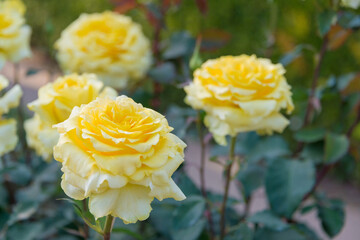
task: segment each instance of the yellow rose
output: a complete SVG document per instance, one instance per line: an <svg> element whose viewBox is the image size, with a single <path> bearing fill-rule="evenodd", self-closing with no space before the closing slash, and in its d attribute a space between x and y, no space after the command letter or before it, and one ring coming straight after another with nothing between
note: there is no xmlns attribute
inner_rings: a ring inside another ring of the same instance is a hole
<svg viewBox="0 0 360 240"><path fill-rule="evenodd" d="M201 67L194 72L194 79L192 83L184 88L187 94L185 102L190 105L195 109L201 109L206 112L205 123L217 142L222 145L226 144L225 135L235 136L241 132L251 131L255 130L261 133L271 134L274 131L281 132L290 123L279 111L286 107L287 113L291 113L294 108L292 101L290 88L284 76L285 70L281 64L272 64L270 60L261 58L254 56L240 55L242 56L226 56L205 62Z"/></svg>
<svg viewBox="0 0 360 240"><path fill-rule="evenodd" d="M126 96L119 96L115 100L100 98L86 105L74 108L69 119L55 126L60 134L59 142L54 148L54 156L56 160L62 163L63 176L61 185L64 191L69 197L79 200L89 197L89 210L97 218L110 215L121 218L125 223L133 223L139 220L144 220L148 218L151 210L151 203L155 197L160 200L167 198L173 198L177 200L182 200L186 197L174 182L171 177L174 172L183 161L183 151L186 146L180 139L171 133L172 130L164 116L135 102Z"/></svg>
<svg viewBox="0 0 360 240"><path fill-rule="evenodd" d="M343 6L351 8L356 9L360 6L360 0L341 0L341 3Z"/></svg>
<svg viewBox="0 0 360 240"><path fill-rule="evenodd" d="M74 72L91 72L96 74L106 85L114 87L118 89L123 89L143 78L151 64L151 53L149 40L144 35L140 25L132 21L129 17L112 12L103 12L105 13L83 14L67 28L62 32L61 37L55 44L55 47L58 51L57 58L65 71Z"/></svg>
<svg viewBox="0 0 360 240"><path fill-rule="evenodd" d="M3 66L6 60L16 62L26 57L30 56L31 53L29 45L31 31L30 26L24 25L25 21L24 17L25 7L20 0L7 0L3 1L0 1L0 70Z"/></svg>
<svg viewBox="0 0 360 240"><path fill-rule="evenodd" d="M16 121L13 119L4 119L3 114L7 114L10 109L18 106L22 95L22 91L19 85L15 85L14 87L4 94L4 96L0 97L0 156L13 150L16 146L18 139L16 129ZM7 79L0 75L0 91L7 87L9 83Z"/></svg>
<svg viewBox="0 0 360 240"><path fill-rule="evenodd" d="M109 87L104 88L103 83L97 79L94 74L84 74L82 75L73 74L58 78L55 82L47 84L39 89L38 95L38 99L28 104L29 109L35 112L35 116L25 122L24 126L27 134L27 141L29 145L36 150L37 154L41 155L46 160L51 160L53 149L58 140L58 134L56 130L52 128L52 125L59 123L65 120L69 117L72 110L75 106L79 106L90 102L98 97L116 97L117 95L116 91Z"/></svg>

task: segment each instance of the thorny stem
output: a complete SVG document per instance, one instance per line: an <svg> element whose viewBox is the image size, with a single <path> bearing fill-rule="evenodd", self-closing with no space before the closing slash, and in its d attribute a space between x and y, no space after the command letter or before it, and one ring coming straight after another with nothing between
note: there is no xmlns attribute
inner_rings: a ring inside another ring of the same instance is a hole
<svg viewBox="0 0 360 240"><path fill-rule="evenodd" d="M315 183L312 189L309 193L304 196L303 201L304 201L310 197L316 190L317 188L328 173L332 169L335 167L336 163L328 165L327 165L323 167L317 176L316 182ZM360 122L360 104L357 109L357 114L356 118L353 123L350 127L346 135L349 139L350 138L355 128Z"/></svg>
<svg viewBox="0 0 360 240"><path fill-rule="evenodd" d="M226 234L225 228L226 226L226 204L228 199L230 183L231 179L231 171L234 161L235 154L235 150L236 136L231 138L231 142L229 154L229 162L227 166L226 165L225 175L226 179L225 186L225 190L222 204L221 209L220 228L220 240L223 240Z"/></svg>
<svg viewBox="0 0 360 240"><path fill-rule="evenodd" d="M202 124L200 111L198 111L197 124L197 128L200 141L201 145L200 160L200 170L199 168L200 176L200 187L202 195L206 202L206 206L207 212L206 216L208 221L210 233L210 239L213 240L214 238L215 233L214 231L212 214L210 205L209 205L205 182L205 163L206 163L205 159L205 155L206 145L204 140L204 136Z"/></svg>
<svg viewBox="0 0 360 240"><path fill-rule="evenodd" d="M104 236L104 240L110 240L111 233L114 221L115 218L113 216L109 215L106 218L104 229L103 234L104 232L103 238Z"/></svg>
<svg viewBox="0 0 360 240"><path fill-rule="evenodd" d="M316 90L318 83L321 68L324 57L328 47L329 39L328 35L326 34L323 39L323 40L319 55L319 59L315 68L313 76L312 81L309 97L307 102L307 106L304 120L303 127L305 127L310 124L314 109L314 102L316 99L315 94L316 96ZM299 141L294 155L296 155L302 151L304 147L304 143Z"/></svg>

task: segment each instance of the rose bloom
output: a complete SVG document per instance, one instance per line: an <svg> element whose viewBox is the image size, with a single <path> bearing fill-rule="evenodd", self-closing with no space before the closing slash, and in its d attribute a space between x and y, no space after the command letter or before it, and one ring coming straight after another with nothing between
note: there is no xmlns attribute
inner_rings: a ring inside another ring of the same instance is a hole
<svg viewBox="0 0 360 240"><path fill-rule="evenodd" d="M345 7L354 8L352 9L357 9L360 5L360 0L341 0L341 4Z"/></svg>
<svg viewBox="0 0 360 240"><path fill-rule="evenodd" d="M194 72L194 79L192 83L184 88L187 94L185 102L194 108L204 110L206 114L204 121L217 142L222 145L226 145L225 135L236 136L239 132L256 131L260 133L270 134L274 131L281 132L290 123L279 111L284 108L290 113L294 108L292 101L290 88L284 76L285 70L281 64L272 64L270 60L261 58L254 56L241 55L239 56L226 56L205 62L201 67Z"/></svg>
<svg viewBox="0 0 360 240"><path fill-rule="evenodd" d="M9 112L10 109L18 106L22 95L22 91L19 85L15 85L15 86L5 93L0 99L0 156L1 156L13 150L16 146L18 139L16 129L16 119L5 119L3 115ZM7 79L0 75L0 92L7 87L9 83Z"/></svg>
<svg viewBox="0 0 360 240"><path fill-rule="evenodd" d="M24 12L25 14L25 7L20 0L6 0L4 1L0 1L0 70L8 59L13 62L17 62L22 59L26 57L30 56L31 53L29 45L31 30L29 26L25 25Z"/></svg>
<svg viewBox="0 0 360 240"><path fill-rule="evenodd" d="M58 50L57 57L63 69L69 72L91 72L97 74L100 79L107 85L119 89L123 89L137 83L147 72L151 64L151 52L149 40L144 35L140 25L132 21L130 17L111 12L103 12L105 13L83 14L74 22L62 32L61 37L55 44L55 48Z"/></svg>
<svg viewBox="0 0 360 240"><path fill-rule="evenodd" d="M186 145L176 136L170 133L173 129L169 125L165 117L153 110L144 107L125 96L121 96L114 99L100 98L86 105L74 108L69 118L56 126L60 136L59 142L54 148L54 156L56 160L62 163L62 169L63 173L61 185L63 189L68 196L77 200L81 200L89 197L89 210L97 218L109 215L120 218L126 223L133 223L139 220L144 220L148 218L151 210L151 203L155 197L159 200L166 198L173 198L177 200L182 200L186 197L174 182L171 177L174 172L183 161L184 156L183 152Z"/></svg>
<svg viewBox="0 0 360 240"><path fill-rule="evenodd" d="M39 89L38 95L38 99L28 104L29 109L35 112L35 114L33 118L26 120L24 125L26 132L28 145L33 148L40 155L46 160L52 160L53 148L58 141L59 136L56 129L52 128L52 125L62 122L68 118L73 108L82 104L86 104L99 97L116 97L117 95L116 91L109 87L104 88L104 84L96 78L96 75L92 74L84 74L82 75L73 74L58 78L55 82L47 84Z"/></svg>

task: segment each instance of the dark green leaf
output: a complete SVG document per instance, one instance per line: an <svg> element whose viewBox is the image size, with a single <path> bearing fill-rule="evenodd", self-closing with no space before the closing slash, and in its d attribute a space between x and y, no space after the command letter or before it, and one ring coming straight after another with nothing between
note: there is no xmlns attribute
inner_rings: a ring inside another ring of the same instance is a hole
<svg viewBox="0 0 360 240"><path fill-rule="evenodd" d="M157 66L149 71L149 75L155 82L164 83L171 83L175 82L176 78L176 70L174 64L173 64L169 62L165 62L158 66Z"/></svg>
<svg viewBox="0 0 360 240"><path fill-rule="evenodd" d="M205 209L205 202L203 198L199 196L191 196L184 200L174 213L173 222L173 227L176 229L180 229L187 228L193 225L203 216Z"/></svg>
<svg viewBox="0 0 360 240"><path fill-rule="evenodd" d="M37 210L39 205L35 202L19 202L14 208L12 213L9 219L8 224L9 225L11 225L18 221L25 220L31 217Z"/></svg>
<svg viewBox="0 0 360 240"><path fill-rule="evenodd" d="M244 189L245 196L247 197L251 195L253 191L263 185L264 180L265 170L263 167L253 164L248 164L246 165L241 167L241 168L237 176L237 179L241 182Z"/></svg>
<svg viewBox="0 0 360 240"><path fill-rule="evenodd" d="M282 216L291 217L293 213L297 208L303 198L312 188L315 182L315 169L314 164L310 161L287 160L283 159L273 161L268 168L265 181L266 191L270 205L273 211Z"/></svg>
<svg viewBox="0 0 360 240"><path fill-rule="evenodd" d="M261 228L257 230L255 234L254 240L311 240L309 239L308 239L296 230L297 229L291 228L286 229L283 231L277 231L266 228Z"/></svg>
<svg viewBox="0 0 360 240"><path fill-rule="evenodd" d="M175 240L194 240L198 239L198 238L204 229L206 225L206 221L205 219L201 219L194 224L188 227L180 229L173 229L171 233L172 239Z"/></svg>
<svg viewBox="0 0 360 240"><path fill-rule="evenodd" d="M329 11L325 11L319 14L318 19L319 31L321 36L323 36L328 33L332 25L336 23L337 19L337 17L336 12L332 10L327 10Z"/></svg>
<svg viewBox="0 0 360 240"><path fill-rule="evenodd" d="M343 12L345 13L341 14L338 21L341 26L345 28L356 28L360 27L360 16L348 11L349 12Z"/></svg>
<svg viewBox="0 0 360 240"><path fill-rule="evenodd" d="M254 234L251 228L248 227L247 224L241 223L240 225L233 229L226 235L225 240L252 240Z"/></svg>
<svg viewBox="0 0 360 240"><path fill-rule="evenodd" d="M10 240L33 240L37 239L37 236L42 232L43 228L43 224L38 222L36 223L30 223L16 224L9 228L9 229L7 233L7 239Z"/></svg>
<svg viewBox="0 0 360 240"><path fill-rule="evenodd" d="M301 152L301 156L302 158L310 160L316 164L322 163L323 162L324 154L324 143L322 142L318 142L316 143L308 144L303 148L305 149Z"/></svg>
<svg viewBox="0 0 360 240"><path fill-rule="evenodd" d="M258 212L248 218L248 221L251 222L255 223L260 224L270 229L274 230L281 231L287 228L288 226L288 224L284 222L277 216L269 210L263 210L265 211Z"/></svg>
<svg viewBox="0 0 360 240"><path fill-rule="evenodd" d="M116 233L122 233L132 237L138 240L143 240L144 238L139 234L126 228L115 228L111 230L113 231L111 232Z"/></svg>
<svg viewBox="0 0 360 240"><path fill-rule="evenodd" d="M302 129L297 132L296 132L294 136L297 141L305 142L306 143L310 143L322 140L324 138L326 131L324 128L304 128L306 129Z"/></svg>
<svg viewBox="0 0 360 240"><path fill-rule="evenodd" d="M325 141L325 155L324 159L326 163L331 164L336 162L340 160L340 158L344 156L348 150L349 146L349 142L348 138L344 135L341 135L332 133L328 133L326 136Z"/></svg>
<svg viewBox="0 0 360 240"><path fill-rule="evenodd" d="M188 33L184 32L180 32L173 34L170 39L170 44L163 54L163 58L166 59L174 59L182 57L190 57L192 53L195 46L195 39L192 38Z"/></svg>
<svg viewBox="0 0 360 240"><path fill-rule="evenodd" d="M328 199L320 202L317 207L318 207L318 216L321 221L324 231L331 237L333 237L337 235L341 230L344 224L345 218L345 214L343 205L341 201L333 199Z"/></svg>
<svg viewBox="0 0 360 240"><path fill-rule="evenodd" d="M265 159L271 159L276 158L290 154L290 151L287 142L280 136L273 136L269 137L266 137L260 140L256 145L248 154L246 157L249 162L256 162L264 158Z"/></svg>

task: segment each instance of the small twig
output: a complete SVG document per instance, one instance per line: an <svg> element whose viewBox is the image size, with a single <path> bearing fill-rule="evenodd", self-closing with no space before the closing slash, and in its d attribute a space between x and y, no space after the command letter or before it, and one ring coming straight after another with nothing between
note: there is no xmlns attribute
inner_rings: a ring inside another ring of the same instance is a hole
<svg viewBox="0 0 360 240"><path fill-rule="evenodd" d="M210 239L213 240L215 236L215 233L214 228L211 208L209 204L209 201L206 190L205 177L205 171L206 165L205 167L206 161L205 156L206 144L204 140L204 136L201 115L200 111L198 111L197 124L197 128L200 141L201 145L200 160L200 166L199 170L200 176L200 187L202 195L206 202L206 217L208 221L210 233Z"/></svg>
<svg viewBox="0 0 360 240"><path fill-rule="evenodd" d="M87 240L89 237L89 227L86 223L85 221L84 224L84 236L83 236L85 240ZM88 210L87 201L88 200L84 199L82 200L83 210L85 212L89 211Z"/></svg>
<svg viewBox="0 0 360 240"><path fill-rule="evenodd" d="M235 154L235 150L236 136L231 138L231 142L229 154L229 163L226 168L225 171L225 175L226 179L225 184L225 190L222 204L221 209L220 228L220 240L223 240L226 234L226 208L229 192L230 183L231 179L231 171L234 161Z"/></svg>
<svg viewBox="0 0 360 240"><path fill-rule="evenodd" d="M312 115L313 115L314 106L314 102L316 99L316 89L317 89L320 72L323 60L328 47L329 39L328 35L326 34L323 39L322 45L320 50L319 59L315 68L313 76L312 81L309 97L307 102L307 106L306 110L305 115L303 126L304 127L308 126L310 124ZM303 149L305 145L304 142L298 142L296 149L294 153L294 156L298 155Z"/></svg>
<svg viewBox="0 0 360 240"><path fill-rule="evenodd" d="M309 193L304 196L303 201L304 201L310 197L316 190L320 184L329 172L335 167L337 163L333 163L335 164L326 165L323 167L317 176L316 182L315 183L312 189ZM360 103L357 108L357 115L353 123L347 132L346 136L349 138L350 138L355 128L360 122Z"/></svg>

